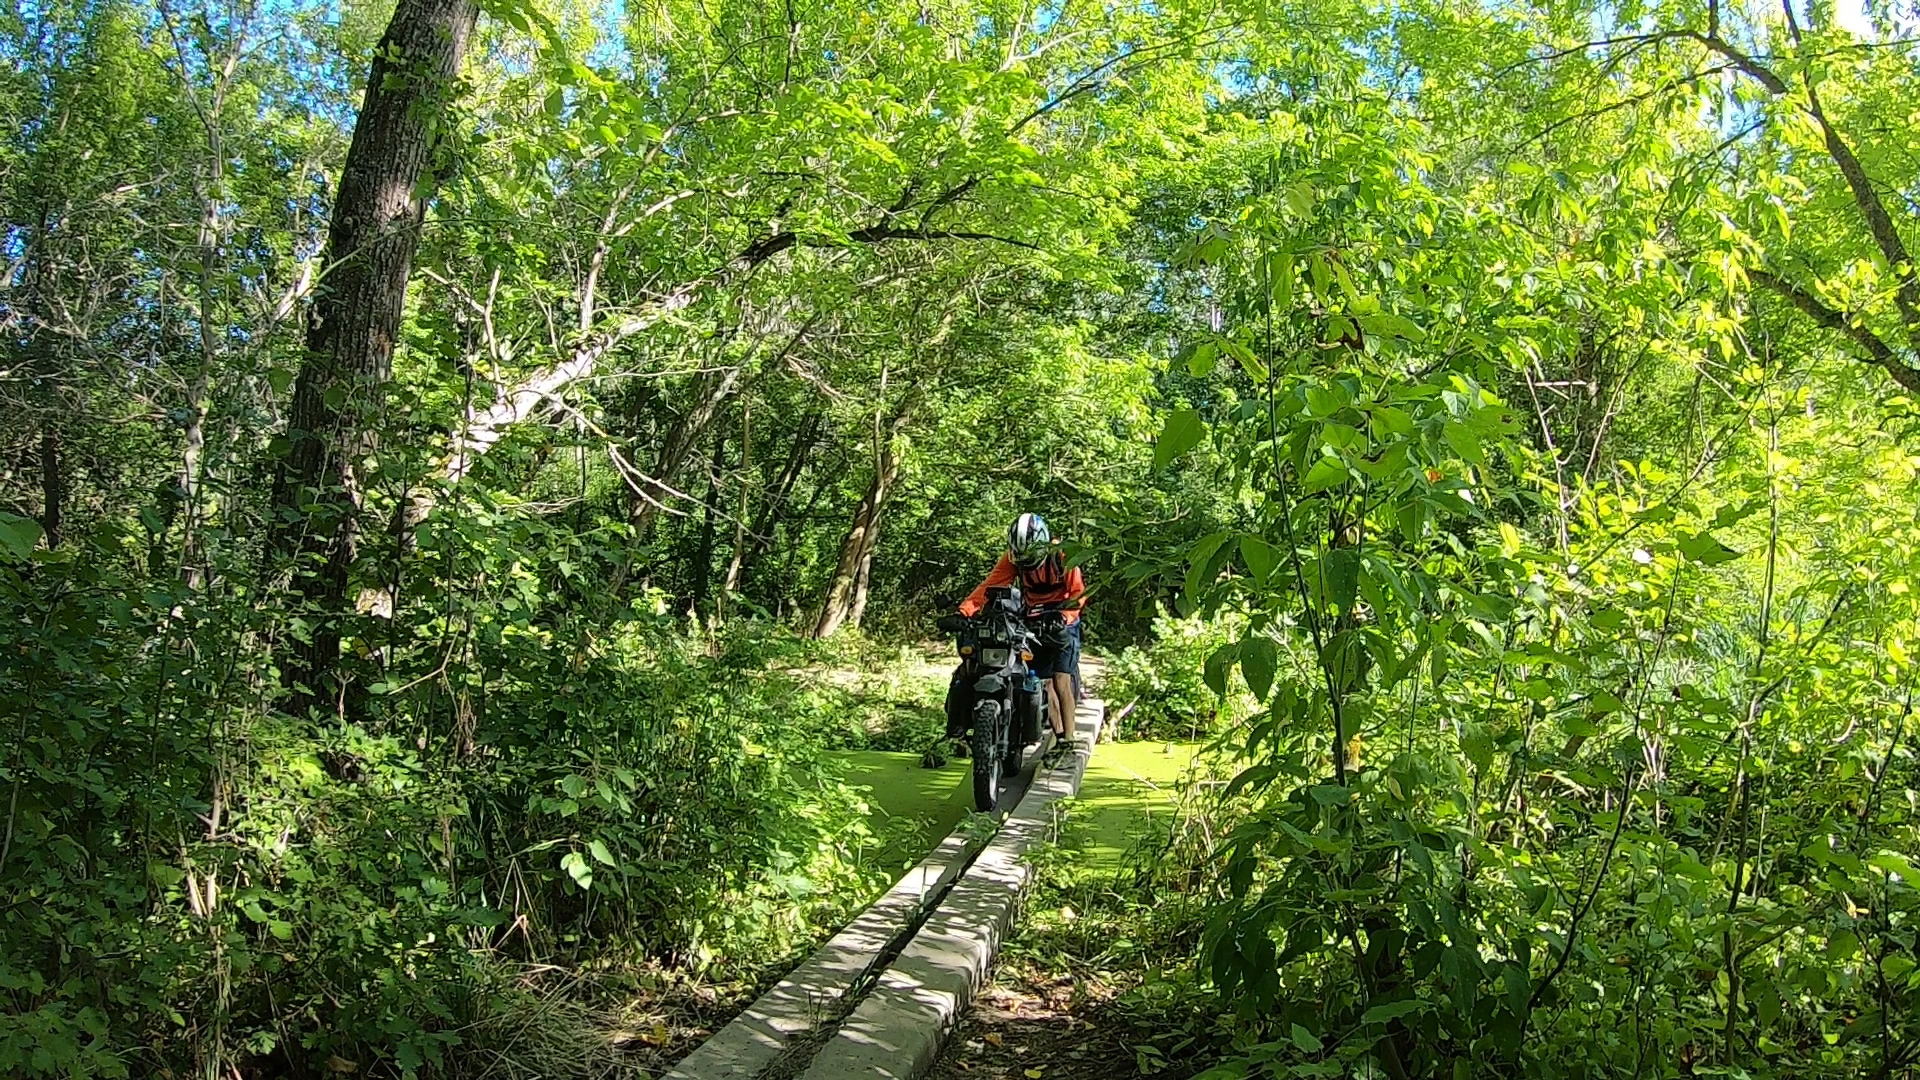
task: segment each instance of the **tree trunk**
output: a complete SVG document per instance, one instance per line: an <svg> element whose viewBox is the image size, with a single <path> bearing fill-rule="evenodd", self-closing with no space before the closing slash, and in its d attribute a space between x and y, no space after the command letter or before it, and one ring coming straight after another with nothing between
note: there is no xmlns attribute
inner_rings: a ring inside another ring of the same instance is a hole
<svg viewBox="0 0 1920 1080"><path fill-rule="evenodd" d="M830 637L848 623L857 624L856 605L864 607L863 566L870 564L882 514L900 470L901 459L890 437L881 449L872 480L858 505L852 522L840 548L840 555L813 633L818 638ZM904 416L893 425L895 434Z"/></svg>
<svg viewBox="0 0 1920 1080"><path fill-rule="evenodd" d="M716 505L719 498L719 484L725 449L725 427L716 427L700 536L690 568L692 608L695 612L704 614L711 593L712 563L716 532Z"/></svg>
<svg viewBox="0 0 1920 1080"><path fill-rule="evenodd" d="M295 385L287 433L288 449L276 470L271 551L279 557L298 555L295 579L298 613L312 620L308 642L285 641L281 667L295 693L291 708L298 712L335 697L342 621L347 614L348 578L355 554L360 506L356 473L360 459L374 448L373 424L378 416L402 317L406 290L424 213L429 161L478 10L472 0L401 0L376 52L335 201L323 265L329 266L316 292L306 332L307 349Z"/></svg>
<svg viewBox="0 0 1920 1080"><path fill-rule="evenodd" d="M63 536L63 518L66 489L61 436L57 430L49 426L42 429L40 452L40 462L43 503L41 522L47 547L51 550L59 546Z"/></svg>
<svg viewBox="0 0 1920 1080"><path fill-rule="evenodd" d="M854 629L861 628L870 592L871 571L881 523L877 515L873 527L869 530L855 579L852 603L847 622Z"/></svg>
<svg viewBox="0 0 1920 1080"><path fill-rule="evenodd" d="M818 411L808 414L780 471L770 484L759 511L744 541L743 549L736 552L733 563L729 569L727 589L738 592L756 560L767 551L780 520L780 514L787 504L807 462L807 455L817 443L821 428L822 415Z"/></svg>
<svg viewBox="0 0 1920 1080"><path fill-rule="evenodd" d="M712 424L721 407L738 387L743 368L736 367L717 375L710 374L702 377L696 401L671 429L655 457L649 478L671 488L678 474L698 441ZM667 489L656 488L651 501L635 493L631 496L630 510L636 538L643 538L660 512L660 504L673 496Z"/></svg>
<svg viewBox="0 0 1920 1080"><path fill-rule="evenodd" d="M750 512L750 483L752 464L751 401L743 402L741 422L741 462L739 478L739 493L729 560L715 604L715 622L726 618L726 605L728 597L738 584L746 543L747 518Z"/></svg>

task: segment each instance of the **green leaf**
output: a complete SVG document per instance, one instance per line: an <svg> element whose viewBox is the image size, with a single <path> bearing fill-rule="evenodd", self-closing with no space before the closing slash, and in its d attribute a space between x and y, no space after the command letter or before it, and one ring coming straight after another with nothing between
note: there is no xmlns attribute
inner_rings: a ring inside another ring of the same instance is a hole
<svg viewBox="0 0 1920 1080"><path fill-rule="evenodd" d="M1319 1053L1324 1047L1323 1041L1297 1022L1291 1025L1290 1035L1293 1043L1300 1051L1307 1053Z"/></svg>
<svg viewBox="0 0 1920 1080"><path fill-rule="evenodd" d="M1217 648L1209 655L1204 664L1203 679L1216 696L1222 696L1226 694L1228 674L1237 659L1238 647L1237 643L1228 643Z"/></svg>
<svg viewBox="0 0 1920 1080"><path fill-rule="evenodd" d="M1285 252L1271 254L1267 261L1272 309L1276 314L1290 311L1293 305L1296 270L1293 254Z"/></svg>
<svg viewBox="0 0 1920 1080"><path fill-rule="evenodd" d="M1316 251L1309 258L1308 269L1314 296L1325 303L1330 301L1332 275L1324 254Z"/></svg>
<svg viewBox="0 0 1920 1080"><path fill-rule="evenodd" d="M1272 639L1261 633L1250 633L1240 641L1239 658L1243 677L1257 701L1264 702L1271 690L1277 668L1277 649Z"/></svg>
<svg viewBox="0 0 1920 1080"><path fill-rule="evenodd" d="M1415 432L1415 423L1412 415L1404 410L1388 405L1378 405L1371 411L1382 434L1404 438L1409 437Z"/></svg>
<svg viewBox="0 0 1920 1080"><path fill-rule="evenodd" d="M1203 341L1195 346L1189 354L1186 365L1190 375L1196 378L1205 378L1215 369L1218 357L1218 347L1214 341Z"/></svg>
<svg viewBox="0 0 1920 1080"><path fill-rule="evenodd" d="M1348 477L1348 471L1343 462L1335 458L1320 458L1301 481L1302 493L1311 494L1331 489L1345 482Z"/></svg>
<svg viewBox="0 0 1920 1080"><path fill-rule="evenodd" d="M1265 361L1251 349L1237 342L1228 341L1224 345L1225 349L1254 383L1263 385L1267 382L1269 370Z"/></svg>
<svg viewBox="0 0 1920 1080"><path fill-rule="evenodd" d="M1307 790L1313 801L1328 807L1346 805L1351 800L1351 791L1346 787L1333 784L1314 785Z"/></svg>
<svg viewBox="0 0 1920 1080"><path fill-rule="evenodd" d="M1362 1023L1367 1025L1383 1023L1426 1009L1426 1002L1416 998L1411 998L1375 1006L1367 1010L1362 1019Z"/></svg>
<svg viewBox="0 0 1920 1080"><path fill-rule="evenodd" d="M1258 582L1268 581L1279 565L1281 556L1278 550L1257 536L1248 535L1241 538L1240 551L1243 561L1249 571Z"/></svg>
<svg viewBox="0 0 1920 1080"><path fill-rule="evenodd" d="M1155 468L1164 468L1174 460L1197 446L1205 436L1205 426L1197 410L1190 409L1180 409L1169 414L1155 449Z"/></svg>
<svg viewBox="0 0 1920 1080"><path fill-rule="evenodd" d="M1318 419L1329 417L1351 404L1351 399L1343 386L1336 382L1323 386L1309 386L1305 393L1306 401L1310 415Z"/></svg>
<svg viewBox="0 0 1920 1080"><path fill-rule="evenodd" d="M553 119L559 119L563 113L565 100L564 91L557 87L548 94L544 102L544 108L547 115Z"/></svg>
<svg viewBox="0 0 1920 1080"><path fill-rule="evenodd" d="M1478 436L1465 424L1449 420L1443 425L1443 437L1459 457L1472 464L1481 464L1484 460L1484 449Z"/></svg>
<svg viewBox="0 0 1920 1080"><path fill-rule="evenodd" d="M593 874L590 864L578 851L568 853L562 858L561 867L581 889L588 889L592 886Z"/></svg>
<svg viewBox="0 0 1920 1080"><path fill-rule="evenodd" d="M0 546L20 558L26 558L39 543L44 533L42 526L34 520L0 510Z"/></svg>
<svg viewBox="0 0 1920 1080"><path fill-rule="evenodd" d="M1740 553L1726 546L1708 532L1701 533L1681 539L1678 545L1681 552L1690 559L1706 566L1714 566L1740 558Z"/></svg>
<svg viewBox="0 0 1920 1080"><path fill-rule="evenodd" d="M589 843L589 850L593 858L604 865L612 867L617 865L616 861L606 845L602 840L596 838Z"/></svg>
<svg viewBox="0 0 1920 1080"><path fill-rule="evenodd" d="M1920 872L1907 857L1891 851L1886 851L1866 859L1866 864L1885 873L1898 875L1908 885L1920 885Z"/></svg>
<svg viewBox="0 0 1920 1080"><path fill-rule="evenodd" d="M1351 548L1337 548L1328 552L1322 561L1322 565L1327 599L1341 611L1351 610L1356 596L1361 559L1358 550Z"/></svg>

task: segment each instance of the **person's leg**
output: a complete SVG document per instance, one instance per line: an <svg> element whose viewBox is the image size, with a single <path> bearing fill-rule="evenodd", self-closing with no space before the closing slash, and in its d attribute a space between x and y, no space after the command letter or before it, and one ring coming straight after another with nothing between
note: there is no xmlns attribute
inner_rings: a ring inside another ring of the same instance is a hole
<svg viewBox="0 0 1920 1080"><path fill-rule="evenodd" d="M1077 619L1068 628L1069 636L1065 651L1064 661L1071 674L1073 696L1072 700L1077 704L1086 700L1086 694L1081 675L1080 666L1083 643L1083 633L1084 619Z"/></svg>
<svg viewBox="0 0 1920 1080"><path fill-rule="evenodd" d="M1049 688L1052 692L1053 699L1057 704L1053 713L1055 735L1063 739L1069 737L1073 733L1074 715L1074 699L1071 673L1063 670L1056 673L1049 682Z"/></svg>
<svg viewBox="0 0 1920 1080"><path fill-rule="evenodd" d="M1057 739L1072 728L1070 719L1063 723L1063 717L1069 717L1071 694L1063 696L1060 688L1067 671L1062 663L1064 647L1043 641L1034 645L1034 654L1029 670L1041 680L1046 698L1050 728Z"/></svg>

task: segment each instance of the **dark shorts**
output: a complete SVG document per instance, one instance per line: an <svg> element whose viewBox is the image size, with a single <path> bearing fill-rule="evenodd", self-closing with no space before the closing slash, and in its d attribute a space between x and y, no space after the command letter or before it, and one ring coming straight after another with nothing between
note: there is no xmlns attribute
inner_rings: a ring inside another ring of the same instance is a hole
<svg viewBox="0 0 1920 1080"><path fill-rule="evenodd" d="M1080 634L1077 622L1066 629L1065 642L1057 644L1042 642L1036 646L1030 668L1034 675L1045 678L1057 673L1074 673L1078 671L1080 655Z"/></svg>

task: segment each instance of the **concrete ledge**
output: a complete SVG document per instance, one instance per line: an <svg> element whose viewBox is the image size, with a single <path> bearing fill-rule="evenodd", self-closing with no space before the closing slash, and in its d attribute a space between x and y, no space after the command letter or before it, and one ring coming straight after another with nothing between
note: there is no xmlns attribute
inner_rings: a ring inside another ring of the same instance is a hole
<svg viewBox="0 0 1920 1080"><path fill-rule="evenodd" d="M1075 719L1080 747L1037 776L1011 815L868 995L820 1050L802 1076L802 1080L913 1080L931 1067L950 1033L985 977L1034 873L1024 854L1052 834L1054 803L1077 792L1104 719L1104 704L1092 700L1080 706Z"/></svg>
<svg viewBox="0 0 1920 1080"><path fill-rule="evenodd" d="M669 1071L661 1080L751 1080L769 1071L797 1040L842 1015L890 951L966 866L981 842L954 832L897 883L784 979Z"/></svg>

